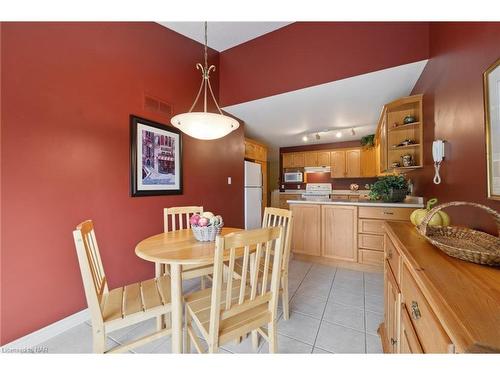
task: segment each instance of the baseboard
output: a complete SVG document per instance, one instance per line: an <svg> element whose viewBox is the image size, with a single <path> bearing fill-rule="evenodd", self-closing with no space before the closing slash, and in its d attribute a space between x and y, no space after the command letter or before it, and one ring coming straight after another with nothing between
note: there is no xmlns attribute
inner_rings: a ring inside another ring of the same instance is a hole
<svg viewBox="0 0 500 375"><path fill-rule="evenodd" d="M78 312L51 324L27 335L17 339L0 347L2 353L14 350L21 350L35 347L44 342L80 324L85 322L90 319L90 314L87 308Z"/></svg>

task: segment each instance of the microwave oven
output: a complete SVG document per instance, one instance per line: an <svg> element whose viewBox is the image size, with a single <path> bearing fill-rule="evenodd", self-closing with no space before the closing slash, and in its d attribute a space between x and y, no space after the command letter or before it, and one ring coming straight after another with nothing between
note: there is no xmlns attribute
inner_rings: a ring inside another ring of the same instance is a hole
<svg viewBox="0 0 500 375"><path fill-rule="evenodd" d="M287 172L285 173L284 174L284 182L293 182L291 183L298 182L303 182L303 173L299 172Z"/></svg>

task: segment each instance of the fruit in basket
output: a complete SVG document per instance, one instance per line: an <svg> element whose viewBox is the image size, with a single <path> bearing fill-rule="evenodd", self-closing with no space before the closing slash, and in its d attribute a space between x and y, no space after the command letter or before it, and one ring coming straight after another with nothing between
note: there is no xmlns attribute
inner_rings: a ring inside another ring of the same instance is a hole
<svg viewBox="0 0 500 375"><path fill-rule="evenodd" d="M201 215L201 216L206 218L209 219L210 219L215 216L212 212L206 211L207 212L203 212Z"/></svg>
<svg viewBox="0 0 500 375"><path fill-rule="evenodd" d="M208 220L207 218L202 216L198 221L198 226L203 227L204 227L208 226L209 222L209 218Z"/></svg>
<svg viewBox="0 0 500 375"><path fill-rule="evenodd" d="M416 226L419 226L432 208L438 201L436 198L433 198L428 201L425 209L418 209L413 211L410 217L410 221ZM428 226L450 226L450 217L444 211L439 211L433 215L429 222Z"/></svg>
<svg viewBox="0 0 500 375"><path fill-rule="evenodd" d="M201 218L199 214L195 214L190 217L190 223L193 227L194 224L194 226L198 225L198 223L200 219Z"/></svg>

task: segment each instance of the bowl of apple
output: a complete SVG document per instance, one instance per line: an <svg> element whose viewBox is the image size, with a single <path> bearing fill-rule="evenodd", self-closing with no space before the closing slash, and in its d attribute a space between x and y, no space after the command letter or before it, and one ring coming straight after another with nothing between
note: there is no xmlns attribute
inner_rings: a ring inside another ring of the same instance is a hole
<svg viewBox="0 0 500 375"><path fill-rule="evenodd" d="M207 211L200 214L195 214L190 217L190 223L193 234L198 241L215 241L217 235L219 235L221 231L224 224L221 215L215 215L211 212Z"/></svg>

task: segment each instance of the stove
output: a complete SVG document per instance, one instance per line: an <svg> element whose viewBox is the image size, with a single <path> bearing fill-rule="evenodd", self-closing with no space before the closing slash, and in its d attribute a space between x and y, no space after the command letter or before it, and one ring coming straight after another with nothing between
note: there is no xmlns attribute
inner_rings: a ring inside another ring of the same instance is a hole
<svg viewBox="0 0 500 375"><path fill-rule="evenodd" d="M332 192L332 187L331 183L306 183L306 193L302 194L302 198L309 200L323 200L330 199Z"/></svg>

